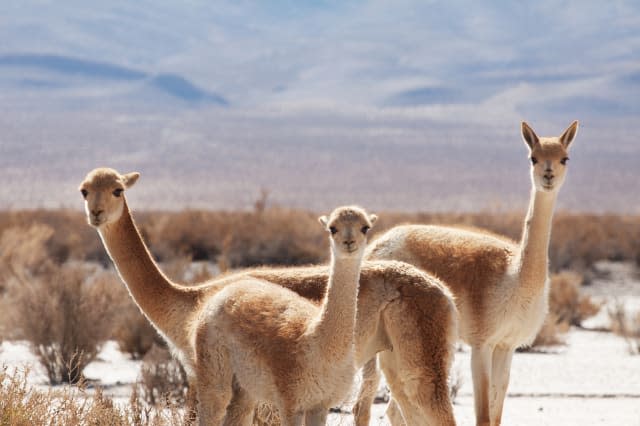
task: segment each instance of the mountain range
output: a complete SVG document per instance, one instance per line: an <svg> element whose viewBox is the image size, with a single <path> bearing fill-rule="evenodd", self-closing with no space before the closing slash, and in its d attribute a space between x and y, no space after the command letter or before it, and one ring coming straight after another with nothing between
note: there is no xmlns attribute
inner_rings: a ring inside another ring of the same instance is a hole
<svg viewBox="0 0 640 426"><path fill-rule="evenodd" d="M7 184L0 191L0 199L6 207L76 206L71 191L84 172L98 164L141 169L157 182L140 191L145 208L242 208L250 206L262 187L270 189L272 202L316 209L332 208L335 203L357 201L379 209L424 210L465 210L483 208L523 208L527 198L526 150L519 137L519 122L526 119L541 135L559 134L573 119L581 119L581 128L571 161L572 172L560 207L578 210L640 212L640 201L632 196L638 176L635 125L640 108L640 3L633 1L603 2L596 1L480 2L314 0L228 1L115 0L97 3L26 0L0 3L0 126L0 179ZM161 187L172 189L171 198L164 195Z"/></svg>

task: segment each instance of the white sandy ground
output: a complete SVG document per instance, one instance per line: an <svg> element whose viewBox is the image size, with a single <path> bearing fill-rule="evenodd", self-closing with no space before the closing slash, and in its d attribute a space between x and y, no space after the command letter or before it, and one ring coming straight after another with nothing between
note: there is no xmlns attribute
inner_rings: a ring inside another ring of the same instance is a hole
<svg viewBox="0 0 640 426"><path fill-rule="evenodd" d="M625 340L609 333L572 329L567 338L567 346L557 348L550 353L517 353L514 358L509 393L505 406L504 425L621 425L640 426L640 356L629 354ZM124 401L130 392L130 385L135 381L140 369L140 362L130 360L117 350L115 342L108 342L100 353L99 359L88 366L85 372L89 379L94 379L106 388L106 393ZM474 425L472 389L469 367L469 351L464 349L456 354L454 373L461 375L463 383L454 408L457 421L461 425ZM0 363L12 367L29 365L31 369L30 382L41 385L46 382L44 372L23 342L5 342L0 347ZM353 425L351 414L331 414L329 425ZM389 425L383 417L385 404L375 404L372 425Z"/></svg>

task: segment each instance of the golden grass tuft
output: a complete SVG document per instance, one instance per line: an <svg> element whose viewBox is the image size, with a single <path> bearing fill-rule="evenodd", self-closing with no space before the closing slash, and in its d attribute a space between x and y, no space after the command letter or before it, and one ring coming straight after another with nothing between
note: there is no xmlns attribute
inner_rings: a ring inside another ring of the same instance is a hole
<svg viewBox="0 0 640 426"><path fill-rule="evenodd" d="M42 391L28 384L27 379L28 371L10 370L6 367L0 367L0 424L16 426L83 426L87 425L140 426L146 425L161 426L182 425L181 410L177 405L167 405L149 406L140 399L134 390L127 405L116 404L98 388L91 395L85 388L65 386Z"/></svg>

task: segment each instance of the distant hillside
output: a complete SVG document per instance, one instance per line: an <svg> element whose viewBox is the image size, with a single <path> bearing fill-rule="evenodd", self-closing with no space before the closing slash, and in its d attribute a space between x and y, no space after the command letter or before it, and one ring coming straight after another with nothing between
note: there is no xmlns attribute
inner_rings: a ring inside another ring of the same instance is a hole
<svg viewBox="0 0 640 426"><path fill-rule="evenodd" d="M227 106L229 102L221 96L199 88L180 75L170 74L153 74L113 64L57 55L35 54L10 54L0 56L0 78L3 78L5 90L39 91L42 95L52 91L59 92L64 89L70 92L81 89L77 96L82 97L82 91L91 93L93 88L99 88L114 82L124 82L131 83L123 96L122 89L114 89L112 94L107 93L102 98L108 100L111 96L130 97L132 102L139 102L140 93L146 91L150 97L154 90L190 104L204 105L205 104Z"/></svg>
<svg viewBox="0 0 640 426"><path fill-rule="evenodd" d="M263 187L269 191L269 202L324 211L343 203L360 203L373 210L429 210L525 209L529 194L528 152L519 134L520 121L527 120L540 135L557 135L575 118L582 122L570 156L568 180L561 192L558 209L640 213L637 123L640 112L640 2L634 0L573 2L501 2L349 1L111 0L107 2L22 0L0 2L0 205L7 207L80 207L76 185L88 170L99 165L141 171L144 176L133 194L138 208L250 208Z"/></svg>

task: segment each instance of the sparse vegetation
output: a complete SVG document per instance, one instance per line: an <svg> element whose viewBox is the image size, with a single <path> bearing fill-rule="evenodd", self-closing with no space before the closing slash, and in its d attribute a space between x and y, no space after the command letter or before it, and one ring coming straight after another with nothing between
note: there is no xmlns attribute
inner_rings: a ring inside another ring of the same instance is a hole
<svg viewBox="0 0 640 426"><path fill-rule="evenodd" d="M233 268L265 264L296 264L315 263L325 260L324 239L322 232L309 225L317 216L311 212L274 207L260 207L260 210L237 212L190 210L175 212L136 212L137 221L156 258L162 262L183 257L195 260L208 260L215 263L223 252L229 268ZM555 272L568 269L584 273L598 260L637 261L640 250L640 216L578 214L559 212L554 215L550 258L551 270ZM97 261L106 266L111 264L97 236L85 223L82 211L56 210L0 211L0 236L12 228L27 228L36 224L49 226L52 234L46 243L48 257L54 262L60 264L68 260ZM485 228L517 240L522 230L523 212L501 213L404 213L382 212L375 232L380 233L392 226L401 223L459 224Z"/></svg>
<svg viewBox="0 0 640 426"><path fill-rule="evenodd" d="M144 425L165 426L182 424L180 409L174 405L162 405L150 407L140 400L135 389L130 398L129 405L122 407L117 405L99 389L90 395L82 386L55 388L45 392L37 389L27 383L27 372L10 371L5 367L0 367L0 424L16 426L72 426L91 425L140 426Z"/></svg>
<svg viewBox="0 0 640 426"><path fill-rule="evenodd" d="M151 349L159 341L156 332L132 301L116 274L94 231L86 225L82 212L63 210L0 212L0 336L4 339L27 339L43 362L52 382L82 382L82 368L96 356L101 343L110 338L117 339L121 349L135 359L145 359L143 371L129 406L120 409L100 393L89 396L83 390L45 393L28 388L22 376L1 369L0 424L177 424L182 421L178 408L183 402L186 389L184 373L176 362L169 358L165 349ZM219 212L197 211L142 213L137 216L144 236L168 276L184 282L197 282L211 277L211 271L204 267L191 268L191 260L202 260L218 266L220 270L263 264L303 264L326 261L325 237L315 223L315 215L309 212L271 207L264 201L251 212ZM552 276L549 315L533 346L546 346L560 343L571 325L579 326L583 320L596 313L600 306L579 291L586 276L587 284L591 265L598 260L637 260L640 252L640 217L608 215L601 216L556 213L550 256L551 270L572 269ZM378 232L402 222L457 224L487 228L516 239L521 231L522 213L438 214L383 214L377 225ZM622 308L610 311L614 331L627 339L631 351L638 353L640 345L640 316L633 318ZM59 423L49 421L53 409L58 410ZM167 404L174 408L160 412L158 408ZM458 388L454 379L451 390Z"/></svg>
<svg viewBox="0 0 640 426"><path fill-rule="evenodd" d="M628 345L629 353L636 355L640 354L640 312L636 312L635 315L630 315L623 302L618 301L613 307L609 308L609 315L611 322L611 327L613 332L624 338Z"/></svg>
<svg viewBox="0 0 640 426"><path fill-rule="evenodd" d="M154 344L144 357L138 384L139 394L143 401L149 405L156 406L163 404L178 405L183 405L185 402L189 386L186 373L178 361L172 357L167 348Z"/></svg>
<svg viewBox="0 0 640 426"><path fill-rule="evenodd" d="M569 330L571 326L581 326L582 321L598 313L602 305L593 301L590 296L583 294L580 290L584 280L581 274L570 271L564 271L551 276L551 282L549 300L549 312L542 327L531 346L531 348L564 344L564 336Z"/></svg>

